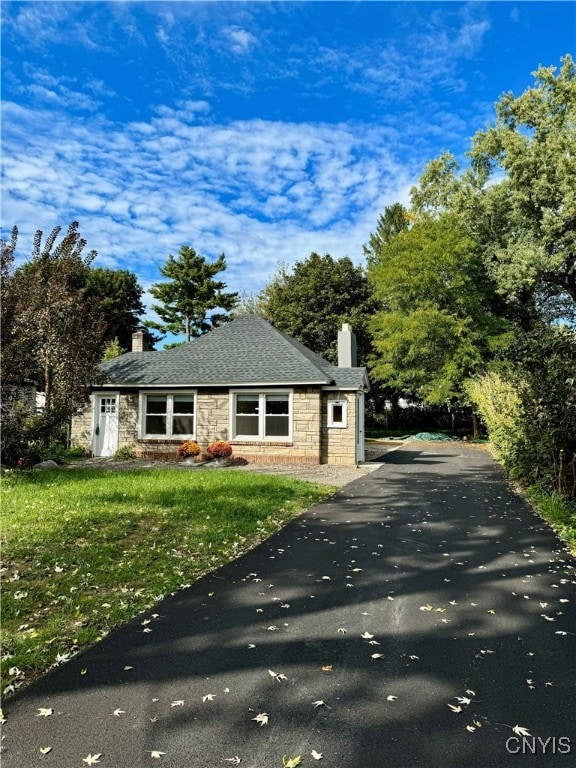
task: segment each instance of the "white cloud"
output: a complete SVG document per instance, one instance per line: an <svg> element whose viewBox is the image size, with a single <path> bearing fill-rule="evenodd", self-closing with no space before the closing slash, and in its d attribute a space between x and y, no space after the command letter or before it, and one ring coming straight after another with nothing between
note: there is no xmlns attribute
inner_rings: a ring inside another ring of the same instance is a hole
<svg viewBox="0 0 576 768"><path fill-rule="evenodd" d="M14 12L10 14L10 9L3 10L3 20L11 29L19 40L25 40L27 45L32 48L41 49L46 45L57 43L69 45L77 45L93 50L99 50L101 46L97 43L98 25L92 23L91 16L80 19L76 18L79 5L75 3L57 2L34 2L17 5Z"/></svg>
<svg viewBox="0 0 576 768"><path fill-rule="evenodd" d="M479 50L490 27L490 23L482 7L470 9L467 5L453 13L445 10L420 13L418 4L412 4L410 10L415 16L400 36L383 33L381 37L361 45L333 48L319 45L317 51L302 51L298 67L310 66L319 78L327 78L358 92L369 95L382 103L409 100L412 104L433 92L439 86L453 92L466 91L467 83L460 73L461 59L468 59Z"/></svg>
<svg viewBox="0 0 576 768"><path fill-rule="evenodd" d="M170 38L169 34L163 26L158 26L156 30L156 36L159 41L162 45L167 46L170 42Z"/></svg>
<svg viewBox="0 0 576 768"><path fill-rule="evenodd" d="M83 110L90 112L95 112L99 107L101 102L95 100L84 93L71 90L64 86L58 84L54 90L35 84L30 84L23 89L28 92L36 101L48 103L58 107L58 109L67 108Z"/></svg>
<svg viewBox="0 0 576 768"><path fill-rule="evenodd" d="M19 225L23 252L37 227L47 231L76 219L89 246L99 251L99 264L133 269L144 282L158 280L158 267L183 244L190 244L210 259L225 251L229 267L225 278L232 290L257 290L276 269L279 260L289 264L307 257L311 251L329 252L336 257L348 255L359 262L363 246L385 205L400 199L419 169L401 167L387 147L388 130L362 124L303 124L250 120L218 125L192 121L191 115L200 114L203 121L210 106L204 103L159 109L151 121L111 125L100 119L79 121L39 109L31 110L8 102L5 106L3 207L6 226Z"/></svg>
<svg viewBox="0 0 576 768"><path fill-rule="evenodd" d="M228 27L223 30L223 32L230 42L230 50L235 53L244 54L250 51L258 42L257 38L251 33L244 29L234 26L236 27Z"/></svg>

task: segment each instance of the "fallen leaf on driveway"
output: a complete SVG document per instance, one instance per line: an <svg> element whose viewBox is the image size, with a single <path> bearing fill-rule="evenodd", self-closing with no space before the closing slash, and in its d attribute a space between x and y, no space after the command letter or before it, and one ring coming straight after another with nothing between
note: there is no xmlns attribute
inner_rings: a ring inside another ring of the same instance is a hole
<svg viewBox="0 0 576 768"><path fill-rule="evenodd" d="M396 701L398 697L394 695L391 695L387 696L387 701L392 701L390 702Z"/></svg>
<svg viewBox="0 0 576 768"><path fill-rule="evenodd" d="M52 747L40 747L39 750L42 755L45 755L52 751Z"/></svg>
<svg viewBox="0 0 576 768"><path fill-rule="evenodd" d="M531 736L531 735L528 730L524 727L517 725L512 728L513 732L521 736L525 736L527 737Z"/></svg>
<svg viewBox="0 0 576 768"><path fill-rule="evenodd" d="M317 750L312 750L311 754L312 756L315 760L319 760L323 758L323 754L316 751Z"/></svg>
<svg viewBox="0 0 576 768"><path fill-rule="evenodd" d="M114 709L113 715L117 717L120 717L121 714L125 714L125 711L118 708L115 711Z"/></svg>
<svg viewBox="0 0 576 768"><path fill-rule="evenodd" d="M268 714L266 713L260 713L255 717L251 719L259 723L261 727L268 724Z"/></svg>
<svg viewBox="0 0 576 768"><path fill-rule="evenodd" d="M284 768L295 768L301 764L301 757L299 756L289 759L284 755L282 759Z"/></svg>
<svg viewBox="0 0 576 768"><path fill-rule="evenodd" d="M38 717L42 716L43 717L47 717L53 714L54 711L53 708L38 708L38 712L36 716Z"/></svg>
<svg viewBox="0 0 576 768"><path fill-rule="evenodd" d="M100 762L99 759L100 758L102 753L99 753L94 755L90 754L85 758L83 758L83 762L87 763L88 765L92 765Z"/></svg>
<svg viewBox="0 0 576 768"><path fill-rule="evenodd" d="M159 759L161 756L166 754L166 753L161 751L155 750L154 750L150 752L151 756L151 758Z"/></svg>

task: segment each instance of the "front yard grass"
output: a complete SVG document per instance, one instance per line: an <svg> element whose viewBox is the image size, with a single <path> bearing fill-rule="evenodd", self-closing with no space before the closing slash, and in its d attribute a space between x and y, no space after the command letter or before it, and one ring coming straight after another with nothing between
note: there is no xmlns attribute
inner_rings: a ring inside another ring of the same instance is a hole
<svg viewBox="0 0 576 768"><path fill-rule="evenodd" d="M250 549L334 489L293 479L222 470L189 472L163 469L117 472L95 469L69 469L49 472L6 473L2 478L3 504L2 545L2 687L6 694L71 656L158 601Z"/></svg>

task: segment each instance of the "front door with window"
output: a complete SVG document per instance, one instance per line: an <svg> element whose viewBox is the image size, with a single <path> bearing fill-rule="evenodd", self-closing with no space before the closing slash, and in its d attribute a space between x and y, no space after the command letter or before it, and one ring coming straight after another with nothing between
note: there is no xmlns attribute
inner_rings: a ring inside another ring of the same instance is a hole
<svg viewBox="0 0 576 768"><path fill-rule="evenodd" d="M94 456L113 456L118 447L118 395L97 395L95 399L95 408L93 442L93 446L92 451Z"/></svg>

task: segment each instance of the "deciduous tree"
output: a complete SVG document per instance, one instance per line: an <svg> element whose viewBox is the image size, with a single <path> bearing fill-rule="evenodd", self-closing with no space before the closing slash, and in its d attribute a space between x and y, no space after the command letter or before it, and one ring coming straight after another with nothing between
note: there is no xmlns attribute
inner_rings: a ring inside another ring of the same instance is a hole
<svg viewBox="0 0 576 768"><path fill-rule="evenodd" d="M86 297L95 299L98 303L98 309L104 320L103 340L106 345L116 339L119 345L125 350L131 349L132 334L141 326L141 315L146 311L141 299L144 292L135 274L127 270L92 267L86 272Z"/></svg>
<svg viewBox="0 0 576 768"><path fill-rule="evenodd" d="M429 163L417 186L412 191L412 201L416 210L436 214L448 211L458 214L467 232L474 239L482 253L486 267L500 294L504 296L526 327L534 316L547 320L560 317L576 319L576 69L572 56L565 56L559 71L552 67L540 67L534 74L536 84L518 96L511 93L504 94L496 104L496 121L493 125L476 133L472 139L471 164L462 174L453 156L447 153Z"/></svg>
<svg viewBox="0 0 576 768"><path fill-rule="evenodd" d="M84 283L85 272L96 255L95 250L83 255L86 242L78 233L78 222L73 222L60 242L56 242L62 227L54 227L43 244L41 229L36 232L30 260L18 268L13 267L17 236L16 229L10 244L4 243L2 250L3 271L2 292L3 317L2 380L3 389L16 391L23 385L32 382L45 394L45 405L41 418L15 421L8 436L12 441L27 423L30 428L29 438L36 429L36 439L47 440L75 411L85 400L86 388L97 376L96 370L101 354L102 323L96 301L87 298Z"/></svg>
<svg viewBox="0 0 576 768"><path fill-rule="evenodd" d="M489 252L493 273L502 291L511 296L526 288L543 287L556 294L565 293L576 303L576 70L572 57L566 56L557 75L555 67L540 67L534 74L536 83L517 98L511 93L504 94L496 105L497 119L495 125L477 133L473 137L471 154L473 166L490 178L504 171L505 179L501 182L505 193L507 226L503 243L497 243Z"/></svg>
<svg viewBox="0 0 576 768"><path fill-rule="evenodd" d="M364 365L371 350L371 343L367 328L368 319L375 307L368 282L362 267L354 265L349 257L334 259L330 254L320 255L313 252L308 258L295 264L291 271L283 265L259 295L256 302L260 312L278 328L292 336L315 352L333 363L337 363L337 335L342 322L350 322L356 335L359 365Z"/></svg>
<svg viewBox="0 0 576 768"><path fill-rule="evenodd" d="M376 353L372 363L372 375L383 384L433 404L442 404L464 399L463 382L489 358L508 330L506 322L494 314L491 307L494 292L474 243L463 230L457 217L447 214L437 219L426 217L414 224L410 230L400 232L381 248L378 260L369 268L369 278L381 307L370 323Z"/></svg>

